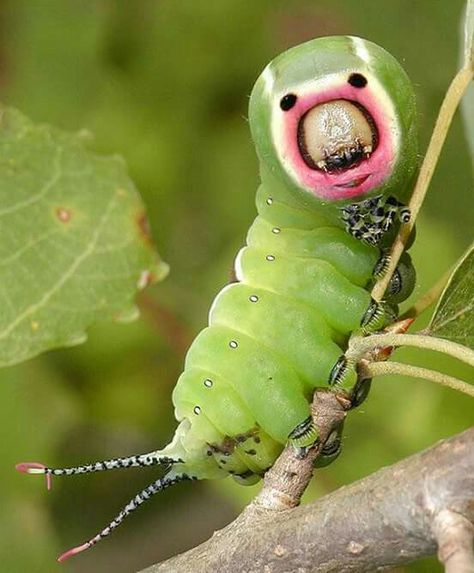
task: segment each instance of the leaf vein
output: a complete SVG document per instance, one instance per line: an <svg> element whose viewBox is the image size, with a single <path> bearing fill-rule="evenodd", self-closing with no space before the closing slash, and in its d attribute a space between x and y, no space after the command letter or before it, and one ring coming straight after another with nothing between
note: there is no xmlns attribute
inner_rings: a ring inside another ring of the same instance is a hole
<svg viewBox="0 0 474 573"><path fill-rule="evenodd" d="M0 217L6 215L13 213L38 202L44 197L57 182L61 176L60 160L62 153L62 148L59 148L55 156L54 163L53 173L47 182L43 185L38 193L29 197L28 199L19 202L9 207L0 210Z"/></svg>
<svg viewBox="0 0 474 573"><path fill-rule="evenodd" d="M83 252L77 257L74 260L67 270L52 288L43 295L40 300L32 304L28 307L0 332L0 340L5 338L25 319L43 307L51 298L73 275L82 262L88 258L94 250L100 237L101 232L117 199L115 193L111 198L89 242Z"/></svg>

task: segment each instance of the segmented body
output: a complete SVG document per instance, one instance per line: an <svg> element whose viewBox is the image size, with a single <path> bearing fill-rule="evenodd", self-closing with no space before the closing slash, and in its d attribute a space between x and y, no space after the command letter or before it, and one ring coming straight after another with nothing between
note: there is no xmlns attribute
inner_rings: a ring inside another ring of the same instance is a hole
<svg viewBox="0 0 474 573"><path fill-rule="evenodd" d="M247 244L238 255L235 266L238 283L226 286L216 298L210 312L209 325L193 342L173 396L180 428L171 448L161 453L179 452L192 476L207 477L231 473L249 484L270 467L294 428L300 426L309 415L309 406L314 389L332 384L334 367L345 377L342 359L349 335L362 327L365 333L381 327L396 316L397 305L383 307L372 303L369 292L374 277L384 265L378 262L400 221L406 221L410 213L403 205L416 164L415 111L413 93L408 79L396 61L382 49L359 38L340 37L310 42L283 54L266 67L255 86L250 101L250 125L260 161L262 184L257 194L258 215L248 234ZM409 295L414 284L412 264L408 255L398 272L399 283L389 294L397 304ZM353 369L348 387L356 385L357 375ZM171 473L183 471L178 463ZM343 51L345 62L337 59Z"/></svg>
<svg viewBox="0 0 474 573"><path fill-rule="evenodd" d="M173 394L177 419L188 419L189 428L182 438L183 458L207 455L224 471L251 482L272 465L292 430L310 415L309 407L315 387L327 387L332 368L346 348L348 336L360 327L360 322L371 301L368 290L380 250L355 239L339 227L330 226L318 215L312 219L304 212L296 226L297 212L293 212L293 221L285 222L284 209L263 185L259 190L257 202L259 213L248 233L247 244L238 254L235 265L236 282L226 286L216 297L209 314L209 326L198 335L186 357L185 370L179 379Z"/></svg>

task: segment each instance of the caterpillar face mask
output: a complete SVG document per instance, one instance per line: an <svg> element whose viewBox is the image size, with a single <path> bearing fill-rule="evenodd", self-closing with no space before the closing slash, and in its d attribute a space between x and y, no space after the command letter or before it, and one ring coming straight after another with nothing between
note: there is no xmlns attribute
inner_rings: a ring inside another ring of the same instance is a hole
<svg viewBox="0 0 474 573"><path fill-rule="evenodd" d="M391 55L373 43L352 36L315 39L280 55L265 68L255 85L250 100L250 126L260 162L261 184L257 193L257 216L248 233L246 246L238 253L235 263L236 281L224 287L210 306L209 325L196 337L186 356L184 368L172 395L179 426L169 446L146 454L108 460L70 468L51 468L39 463L18 464L19 471L45 475L49 484L52 475L68 475L137 466L163 465L166 474L136 495L107 527L89 541L61 555L60 561L93 545L117 527L126 516L154 494L179 481L232 476L242 484L255 483L267 472L288 440L303 453L319 439L310 416L310 406L316 387L343 391L354 407L363 402L371 381L359 379L355 367L345 357L349 336L356 331L370 333L397 319L398 304L409 296L414 284L414 272L409 255L405 254L392 278L385 302L377 303L369 296L372 284L385 270L386 252L399 225L410 218L406 204L416 166L416 116L413 89L403 69ZM331 462L340 453L342 428L338 428L324 445L321 464Z"/></svg>

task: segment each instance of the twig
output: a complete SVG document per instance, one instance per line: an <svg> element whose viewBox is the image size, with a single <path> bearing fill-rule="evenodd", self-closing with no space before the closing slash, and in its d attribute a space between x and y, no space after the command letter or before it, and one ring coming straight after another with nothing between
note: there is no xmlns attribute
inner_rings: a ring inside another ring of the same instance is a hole
<svg viewBox="0 0 474 573"><path fill-rule="evenodd" d="M350 340L349 348L346 353L346 357L357 362L368 352L378 347L390 347L411 346L444 353L462 361L469 365L474 367L474 351L466 347L449 340L421 334L399 334L385 333L372 335L365 337L355 337Z"/></svg>
<svg viewBox="0 0 474 573"><path fill-rule="evenodd" d="M318 446L313 448L302 460L297 454L296 449L291 446L286 447L273 466L266 474L264 486L252 504L265 509L276 511L286 510L297 506L313 474L313 464L320 453L320 449L334 429L343 422L350 406L350 402L332 392L317 390L314 395L312 405L312 418L319 432L319 439Z"/></svg>
<svg viewBox="0 0 474 573"><path fill-rule="evenodd" d="M164 338L169 341L172 348L176 350L180 355L186 352L192 340L193 339L183 323L177 318L175 314L164 306L147 292L141 292L138 298L138 306L147 319L156 327Z"/></svg>
<svg viewBox="0 0 474 573"><path fill-rule="evenodd" d="M406 364L391 361L389 362L376 362L364 363L363 368L364 372L368 378L379 376L398 374L427 380L450 388L468 395L474 398L474 386L461 380L433 370Z"/></svg>
<svg viewBox="0 0 474 573"><path fill-rule="evenodd" d="M279 512L265 510L254 503L234 522L203 544L181 555L147 569L141 573L208 573L219 571L238 573L280 573L294 571L301 573L350 573L374 571L379 568L401 565L436 552L437 546L434 525L442 510L452 511L472 523L474 519L474 428L440 443L426 451L415 455L349 486L344 487L314 503Z"/></svg>
<svg viewBox="0 0 474 573"><path fill-rule="evenodd" d="M445 573L474 573L474 524L461 515L448 509L443 509L436 516L433 525L433 531L438 543L438 558L445 567Z"/></svg>
<svg viewBox="0 0 474 573"><path fill-rule="evenodd" d="M411 213L411 221L407 224L402 226L392 246L390 263L386 273L382 279L376 283L371 293L373 298L378 301L382 299L412 230L423 202L453 117L461 99L473 77L473 68L462 68L453 79L445 95L432 135L409 205Z"/></svg>

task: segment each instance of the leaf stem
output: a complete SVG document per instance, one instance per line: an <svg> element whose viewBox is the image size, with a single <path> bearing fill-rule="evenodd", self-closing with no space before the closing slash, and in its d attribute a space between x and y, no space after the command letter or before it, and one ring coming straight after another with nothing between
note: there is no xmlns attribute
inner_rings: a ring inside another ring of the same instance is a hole
<svg viewBox="0 0 474 573"><path fill-rule="evenodd" d="M464 19L464 67L470 67L474 72L474 0L467 0Z"/></svg>
<svg viewBox="0 0 474 573"><path fill-rule="evenodd" d="M415 224L416 219L423 202L451 123L452 119L461 99L470 83L474 73L471 67L463 67L456 75L450 85L441 106L432 135L409 205L411 213L411 221L401 227L392 247L389 267L385 275L375 285L371 293L373 298L378 301L382 299L389 282L397 265L409 236Z"/></svg>
<svg viewBox="0 0 474 573"><path fill-rule="evenodd" d="M376 348L390 347L409 346L417 347L435 351L450 355L469 365L474 367L474 351L460 344L447 340L427 335L415 334L399 334L387 333L385 334L376 334L364 337L355 337L351 339L346 356L349 360L359 361L367 352Z"/></svg>
<svg viewBox="0 0 474 573"><path fill-rule="evenodd" d="M456 378L444 374L439 372L424 368L397 362L370 362L364 363L364 373L370 377L381 376L395 374L409 376L423 379L443 385L468 395L474 398L474 386Z"/></svg>
<svg viewBox="0 0 474 573"><path fill-rule="evenodd" d="M409 308L400 316L398 320L402 320L408 318L416 318L439 299L453 273L453 268L447 272L427 291Z"/></svg>

